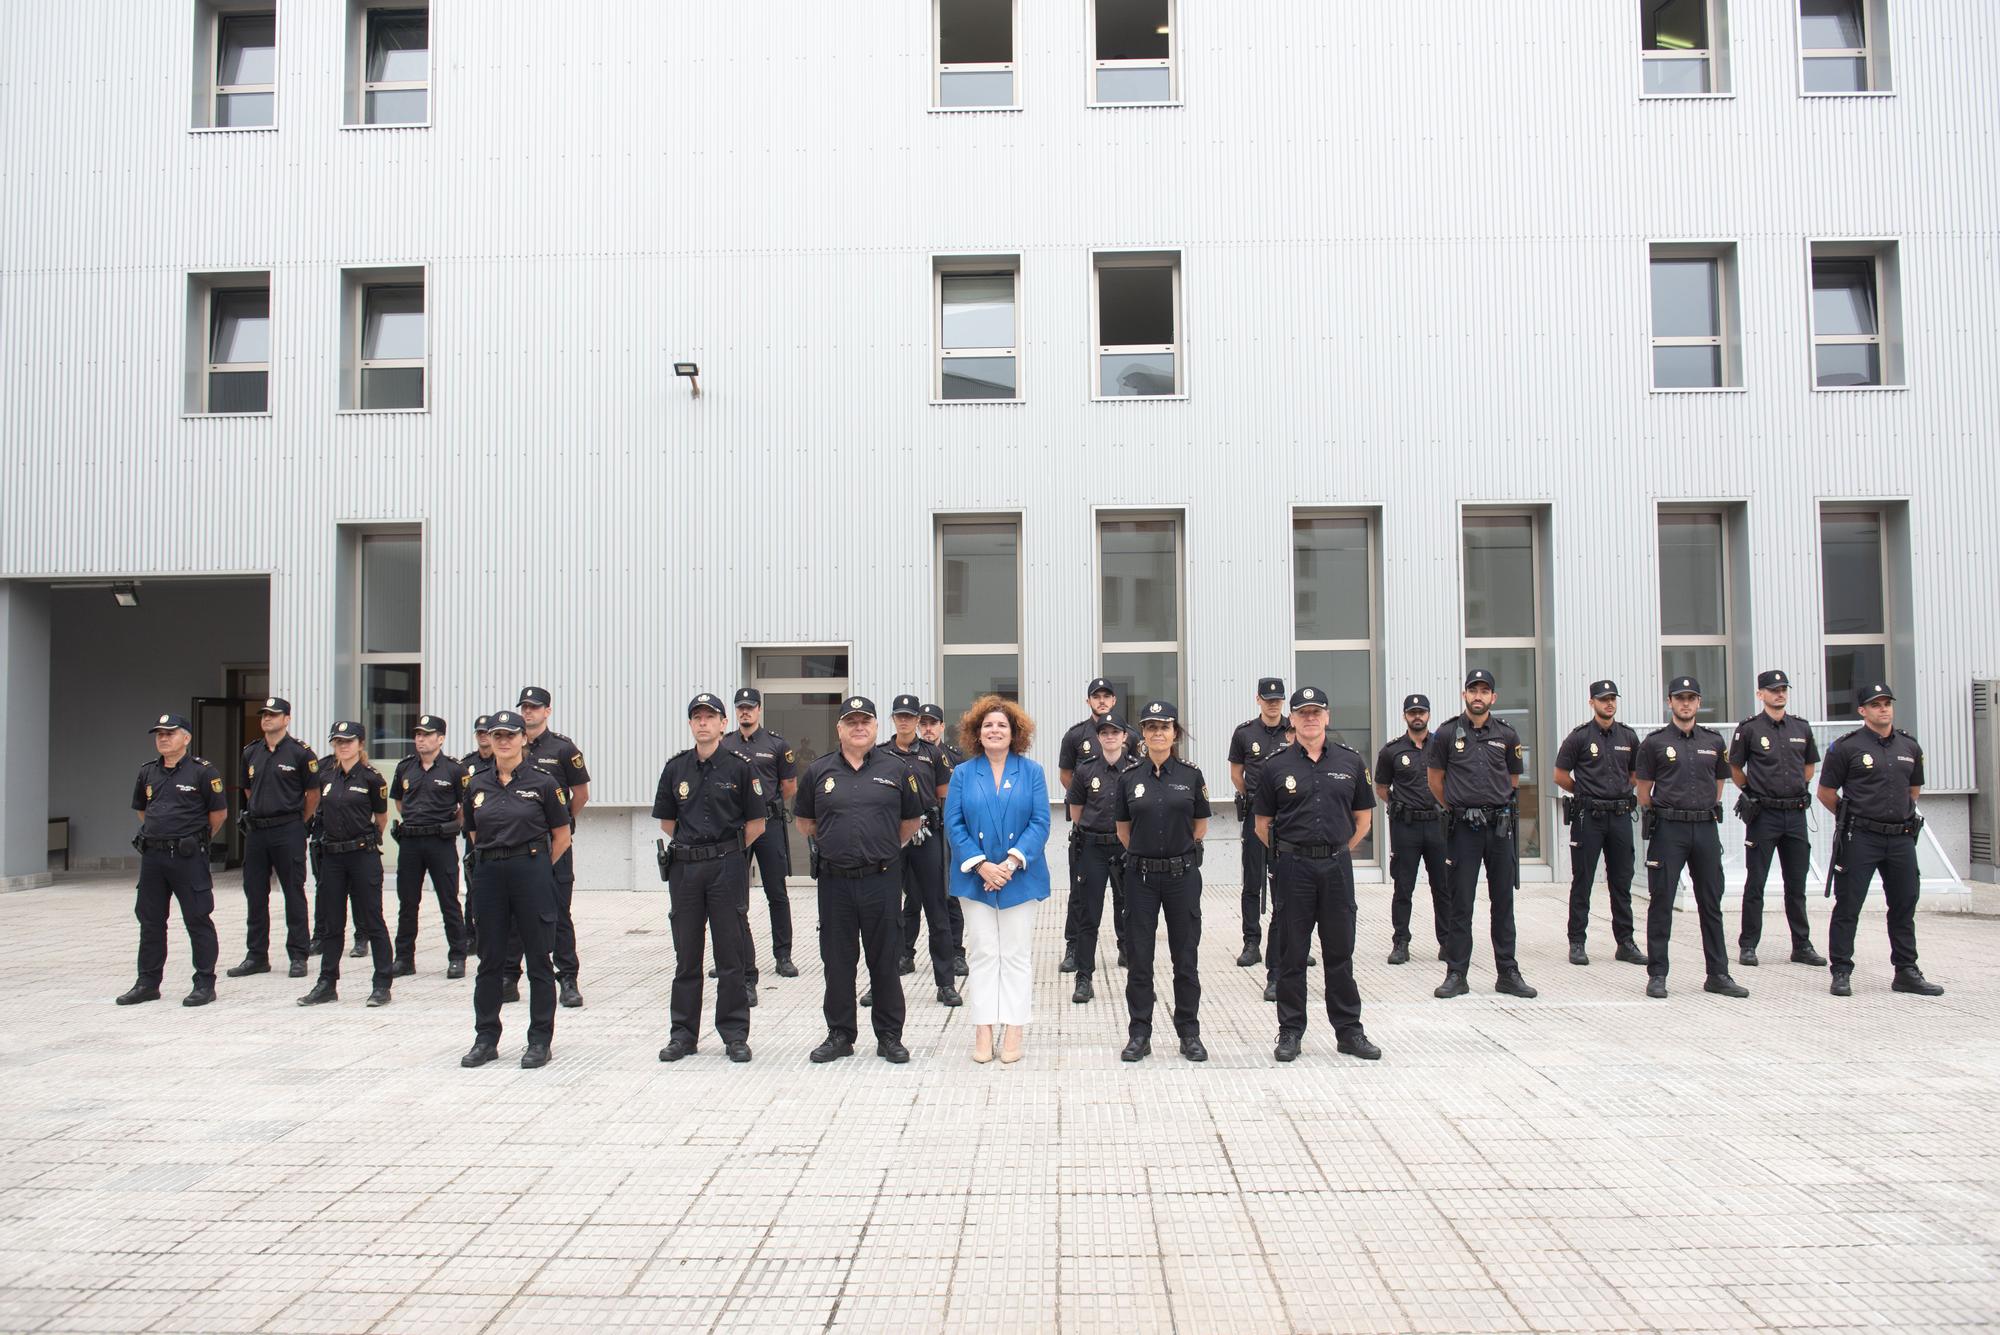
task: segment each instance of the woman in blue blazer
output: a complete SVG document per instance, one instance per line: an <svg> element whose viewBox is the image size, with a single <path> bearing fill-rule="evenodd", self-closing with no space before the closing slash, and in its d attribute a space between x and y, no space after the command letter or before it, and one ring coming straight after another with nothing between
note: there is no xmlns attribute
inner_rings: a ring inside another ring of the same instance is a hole
<svg viewBox="0 0 2000 1335"><path fill-rule="evenodd" d="M1051 820L1043 768L1026 756L1035 725L1018 705L994 694L976 700L960 721L961 746L968 757L953 770L945 808L945 824L952 860L950 894L963 901L968 975L964 994L975 1028L974 1060L985 1064L995 1057L995 1026L1006 1027L998 1054L1004 1064L1019 1061L1024 1027L1029 1022L1032 987L1032 937L1036 907L1052 892L1044 853Z"/></svg>

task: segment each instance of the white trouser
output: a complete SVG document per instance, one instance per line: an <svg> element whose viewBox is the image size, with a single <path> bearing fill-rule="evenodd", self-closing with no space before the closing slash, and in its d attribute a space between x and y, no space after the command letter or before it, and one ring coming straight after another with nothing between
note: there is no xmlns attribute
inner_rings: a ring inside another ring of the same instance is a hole
<svg viewBox="0 0 2000 1335"><path fill-rule="evenodd" d="M1002 910L980 899L968 897L961 899L964 915L964 935L968 967L965 996L972 1025L1028 1025L1031 1015L1032 983L1032 938L1038 901L1030 901Z"/></svg>

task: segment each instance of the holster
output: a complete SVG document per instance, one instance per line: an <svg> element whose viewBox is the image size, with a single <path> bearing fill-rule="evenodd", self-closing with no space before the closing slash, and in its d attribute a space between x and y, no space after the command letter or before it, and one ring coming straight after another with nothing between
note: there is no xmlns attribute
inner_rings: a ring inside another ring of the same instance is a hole
<svg viewBox="0 0 2000 1335"><path fill-rule="evenodd" d="M1564 798L1559 805L1560 820L1565 827L1573 824L1575 815L1573 801L1569 798Z"/></svg>
<svg viewBox="0 0 2000 1335"><path fill-rule="evenodd" d="M1656 836L1660 822L1657 812L1649 807L1643 814L1641 823L1643 840L1650 841Z"/></svg>
<svg viewBox="0 0 2000 1335"><path fill-rule="evenodd" d="M1247 827L1251 818L1249 797L1244 793L1236 793L1233 800L1236 814L1239 821Z"/></svg>
<svg viewBox="0 0 2000 1335"><path fill-rule="evenodd" d="M664 883L670 879L670 869L673 858L673 851L665 841L656 839L656 859L660 878Z"/></svg>
<svg viewBox="0 0 2000 1335"><path fill-rule="evenodd" d="M238 813L235 822L238 832L246 835L251 829L250 815L247 808Z"/></svg>
<svg viewBox="0 0 2000 1335"><path fill-rule="evenodd" d="M809 843L808 850L808 864L809 876L815 880L819 879L821 868L821 858L816 843Z"/></svg>

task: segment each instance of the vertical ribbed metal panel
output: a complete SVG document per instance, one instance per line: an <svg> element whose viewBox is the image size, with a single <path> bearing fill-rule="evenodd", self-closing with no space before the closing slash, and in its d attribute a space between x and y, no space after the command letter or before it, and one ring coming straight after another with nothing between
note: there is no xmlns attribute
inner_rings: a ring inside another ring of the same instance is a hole
<svg viewBox="0 0 2000 1335"><path fill-rule="evenodd" d="M1995 567L1996 263L1999 7L1977 0L1896 3L1894 98L1800 99L1793 18L1780 0L1732 2L1733 99L1641 102L1633 4L1576 0L1497 11L1473 0L1398 6L1179 2L1184 107L1090 110L1082 5L1024 4L1019 113L929 114L929 4L868 6L490 2L436 4L433 126L343 131L339 0L280 0L280 128L271 134L188 134L191 5L79 1L16 10L1 62L0 346L6 350L0 575L272 572L272 673L315 720L334 708L336 523L424 521L430 705L464 718L532 680L557 692L557 725L585 745L606 803L644 803L691 690L734 685L745 643L852 643L856 686L879 695L930 684L933 514L1017 509L1025 516L1024 692L1045 723L1069 722L1095 661L1092 506L1169 506L1187 514L1190 718L1211 771L1259 673L1291 664L1289 505L1381 507L1384 689L1449 696L1458 664L1459 505L1526 501L1551 516L1555 727L1582 710L1583 682L1608 672L1641 698L1659 689L1653 515L1661 499L1743 501L1756 574L1750 617L1758 662L1791 669L1806 713L1821 699L1816 511L1825 498L1909 500L1919 716L1936 788L1969 785L1968 681L2000 674L2000 627L1985 596ZM1810 389L1806 237L1900 238L1910 388L1830 395ZM1733 395L1648 393L1646 242L1728 238L1739 244L1747 389ZM1090 252L1099 247L1178 249L1184 256L1186 401L1091 402ZM1020 254L1022 405L932 406L930 257L959 251ZM420 415L337 414L343 266L428 265L433 407ZM181 417L187 273L235 266L273 271L273 415L248 421ZM700 400L670 375L677 357L702 363Z"/></svg>

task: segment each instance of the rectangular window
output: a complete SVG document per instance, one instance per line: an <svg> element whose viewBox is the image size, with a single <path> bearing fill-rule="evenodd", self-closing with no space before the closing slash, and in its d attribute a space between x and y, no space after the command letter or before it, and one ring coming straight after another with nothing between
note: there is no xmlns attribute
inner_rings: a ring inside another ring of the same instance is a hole
<svg viewBox="0 0 2000 1335"><path fill-rule="evenodd" d="M1018 372L1017 257L939 261L936 269L938 370L933 392L937 399L954 401L1013 400L1019 397Z"/></svg>
<svg viewBox="0 0 2000 1335"><path fill-rule="evenodd" d="M1512 725L1521 739L1525 767L1518 790L1520 814L1520 850L1522 857L1542 858L1543 797L1539 695L1543 649L1542 604L1542 519L1539 513L1468 511L1463 514L1464 668L1484 667L1494 672L1498 687L1494 716Z"/></svg>
<svg viewBox="0 0 2000 1335"><path fill-rule="evenodd" d="M1809 96L1889 92L1887 52L1887 0L1799 0L1799 24L1803 92Z"/></svg>
<svg viewBox="0 0 2000 1335"><path fill-rule="evenodd" d="M269 287L217 288L210 293L209 349L205 411L212 414L268 412L268 385L270 365Z"/></svg>
<svg viewBox="0 0 2000 1335"><path fill-rule="evenodd" d="M1731 697L1731 584L1727 519L1723 512L1661 509L1657 522L1660 597L1662 681L1688 674L1704 687L1699 720L1712 726L1734 719Z"/></svg>
<svg viewBox="0 0 2000 1335"><path fill-rule="evenodd" d="M1106 515L1099 520L1100 620L1101 674L1112 682L1129 716L1136 716L1146 703L1159 698L1180 702L1183 616L1181 585L1183 562L1180 516Z"/></svg>
<svg viewBox="0 0 2000 1335"><path fill-rule="evenodd" d="M1738 334L1735 246L1655 242L1650 249L1650 297L1653 388L1657 390L1709 389L1741 386L1740 338Z"/></svg>
<svg viewBox="0 0 2000 1335"><path fill-rule="evenodd" d="M937 542L940 705L952 720L982 694L993 693L1020 700L1020 520L1016 517L996 518L951 518L939 520Z"/></svg>
<svg viewBox="0 0 2000 1335"><path fill-rule="evenodd" d="M1686 97L1728 93L1726 0L1640 0L1643 95L1650 97Z"/></svg>
<svg viewBox="0 0 2000 1335"><path fill-rule="evenodd" d="M391 763L413 752L413 724L423 707L423 539L420 531L408 528L367 528L355 526L341 529L344 564L337 586L348 616L338 643L342 696L356 700L370 758Z"/></svg>
<svg viewBox="0 0 2000 1335"><path fill-rule="evenodd" d="M349 66L347 124L354 125L425 125L430 119L431 47L428 8L418 6L379 7L349 0Z"/></svg>
<svg viewBox="0 0 2000 1335"><path fill-rule="evenodd" d="M1378 571L1374 519L1371 515L1298 513L1293 520L1295 687L1315 686L1328 693L1330 734L1362 755L1372 770L1374 751L1383 739L1374 730L1377 699ZM1357 858L1374 857L1373 837L1356 849Z"/></svg>
<svg viewBox="0 0 2000 1335"><path fill-rule="evenodd" d="M1883 514L1876 509L1827 510L1821 516L1821 554L1826 707L1828 720L1857 718L1860 689L1888 678L1890 662L1890 614Z"/></svg>
<svg viewBox="0 0 2000 1335"><path fill-rule="evenodd" d="M424 410L428 405L426 279L422 268L347 270L343 276L343 410L352 411Z"/></svg>
<svg viewBox="0 0 2000 1335"><path fill-rule="evenodd" d="M220 128L272 127L275 114L276 50L275 12L259 13L226 13L216 15L216 57L211 125Z"/></svg>
<svg viewBox="0 0 2000 1335"><path fill-rule="evenodd" d="M1100 105L1166 103L1176 100L1175 74L1172 60L1173 0L1094 0L1092 16L1094 47L1091 100Z"/></svg>
<svg viewBox="0 0 2000 1335"><path fill-rule="evenodd" d="M1014 55L1016 42L1014 0L935 0L937 59L933 96L934 109L993 109L1017 107Z"/></svg>
<svg viewBox="0 0 2000 1335"><path fill-rule="evenodd" d="M1899 387L1903 382L1898 251L1894 242L1814 242L1811 247L1812 331L1816 387L1823 389Z"/></svg>
<svg viewBox="0 0 2000 1335"><path fill-rule="evenodd" d="M1183 393L1179 349L1181 291L1178 254L1100 254L1094 257L1096 323L1098 332L1096 385L1099 397L1170 397Z"/></svg>

